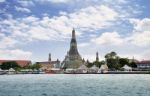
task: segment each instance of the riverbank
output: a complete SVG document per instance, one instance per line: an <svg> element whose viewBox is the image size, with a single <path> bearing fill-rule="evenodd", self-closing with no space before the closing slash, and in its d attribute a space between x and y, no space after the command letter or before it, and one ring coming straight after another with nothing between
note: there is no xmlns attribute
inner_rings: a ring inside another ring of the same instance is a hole
<svg viewBox="0 0 150 96"><path fill-rule="evenodd" d="M67 74L150 74L150 71L134 71L130 72L126 71L109 71L111 72L101 73L64 73Z"/></svg>
<svg viewBox="0 0 150 96"><path fill-rule="evenodd" d="M38 72L22 72L24 73L18 72L0 72L0 75L6 75L4 74L8 75L21 74L150 74L150 71L107 71L109 72L95 73L64 73L66 72L62 73L52 73Z"/></svg>

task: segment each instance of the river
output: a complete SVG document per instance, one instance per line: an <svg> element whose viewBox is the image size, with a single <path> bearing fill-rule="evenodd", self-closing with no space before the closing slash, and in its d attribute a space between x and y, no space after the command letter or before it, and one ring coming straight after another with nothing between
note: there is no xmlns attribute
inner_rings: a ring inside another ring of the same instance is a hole
<svg viewBox="0 0 150 96"><path fill-rule="evenodd" d="M150 96L150 75L148 74L27 74L23 75L0 75L0 96Z"/></svg>

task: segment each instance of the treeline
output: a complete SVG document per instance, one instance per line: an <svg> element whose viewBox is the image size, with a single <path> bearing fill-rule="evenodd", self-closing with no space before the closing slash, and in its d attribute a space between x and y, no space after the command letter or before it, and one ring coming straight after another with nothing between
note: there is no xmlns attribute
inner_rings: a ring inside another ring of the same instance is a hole
<svg viewBox="0 0 150 96"><path fill-rule="evenodd" d="M19 71L19 70L24 69L30 69L35 70L33 69L39 70L39 68L41 68L40 64L36 63L38 64L33 64L26 66L22 67L18 65L20 64L18 64L14 61L10 61L8 62L3 62L0 66L1 69L6 70L10 70L8 69L12 68Z"/></svg>
<svg viewBox="0 0 150 96"><path fill-rule="evenodd" d="M124 65L127 65L133 68L136 68L137 66L135 62L133 62L135 61L127 58L123 58L119 56L118 56L116 52L109 52L111 53L107 53L105 56L105 60L100 61L96 61L92 62L87 61L87 67L93 67L91 66L95 65L100 68L101 65L103 64L107 64L108 68L112 70L117 70L121 69Z"/></svg>

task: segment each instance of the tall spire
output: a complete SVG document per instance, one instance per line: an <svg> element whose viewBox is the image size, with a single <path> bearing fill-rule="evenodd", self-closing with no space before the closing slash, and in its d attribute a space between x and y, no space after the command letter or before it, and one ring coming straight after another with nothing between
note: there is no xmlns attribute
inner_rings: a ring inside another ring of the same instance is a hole
<svg viewBox="0 0 150 96"><path fill-rule="evenodd" d="M96 54L96 61L99 61L99 56L97 51Z"/></svg>
<svg viewBox="0 0 150 96"><path fill-rule="evenodd" d="M76 41L75 30L73 27L72 33L71 44L71 45L75 45L75 47L77 42Z"/></svg>
<svg viewBox="0 0 150 96"><path fill-rule="evenodd" d="M72 36L71 40L70 45L69 55L79 55L77 47L77 43L75 33L75 29L73 28L72 32Z"/></svg>
<svg viewBox="0 0 150 96"><path fill-rule="evenodd" d="M75 39L75 29L73 27L72 34L72 39Z"/></svg>
<svg viewBox="0 0 150 96"><path fill-rule="evenodd" d="M133 55L132 60L133 63L135 60Z"/></svg>
<svg viewBox="0 0 150 96"><path fill-rule="evenodd" d="M75 34L75 30L73 27L72 34L72 38L71 39L69 52L67 52L67 55L62 63L62 68L71 68L75 69L80 67L83 63L82 59L78 51L76 38Z"/></svg>
<svg viewBox="0 0 150 96"><path fill-rule="evenodd" d="M48 61L51 62L51 53L49 53L49 56Z"/></svg>

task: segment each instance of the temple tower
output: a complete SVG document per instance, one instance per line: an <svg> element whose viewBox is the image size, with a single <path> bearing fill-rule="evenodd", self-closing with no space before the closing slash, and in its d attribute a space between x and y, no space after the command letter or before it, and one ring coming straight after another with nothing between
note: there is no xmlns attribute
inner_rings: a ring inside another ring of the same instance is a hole
<svg viewBox="0 0 150 96"><path fill-rule="evenodd" d="M48 61L51 62L51 53L49 53L49 56Z"/></svg>
<svg viewBox="0 0 150 96"><path fill-rule="evenodd" d="M99 55L97 51L96 54L96 61L99 61Z"/></svg>
<svg viewBox="0 0 150 96"><path fill-rule="evenodd" d="M67 55L62 63L62 68L70 68L75 69L79 67L79 65L80 67L82 63L83 65L82 59L78 51L76 38L75 31L73 28L72 33L72 38L71 39L69 53L68 51Z"/></svg>

